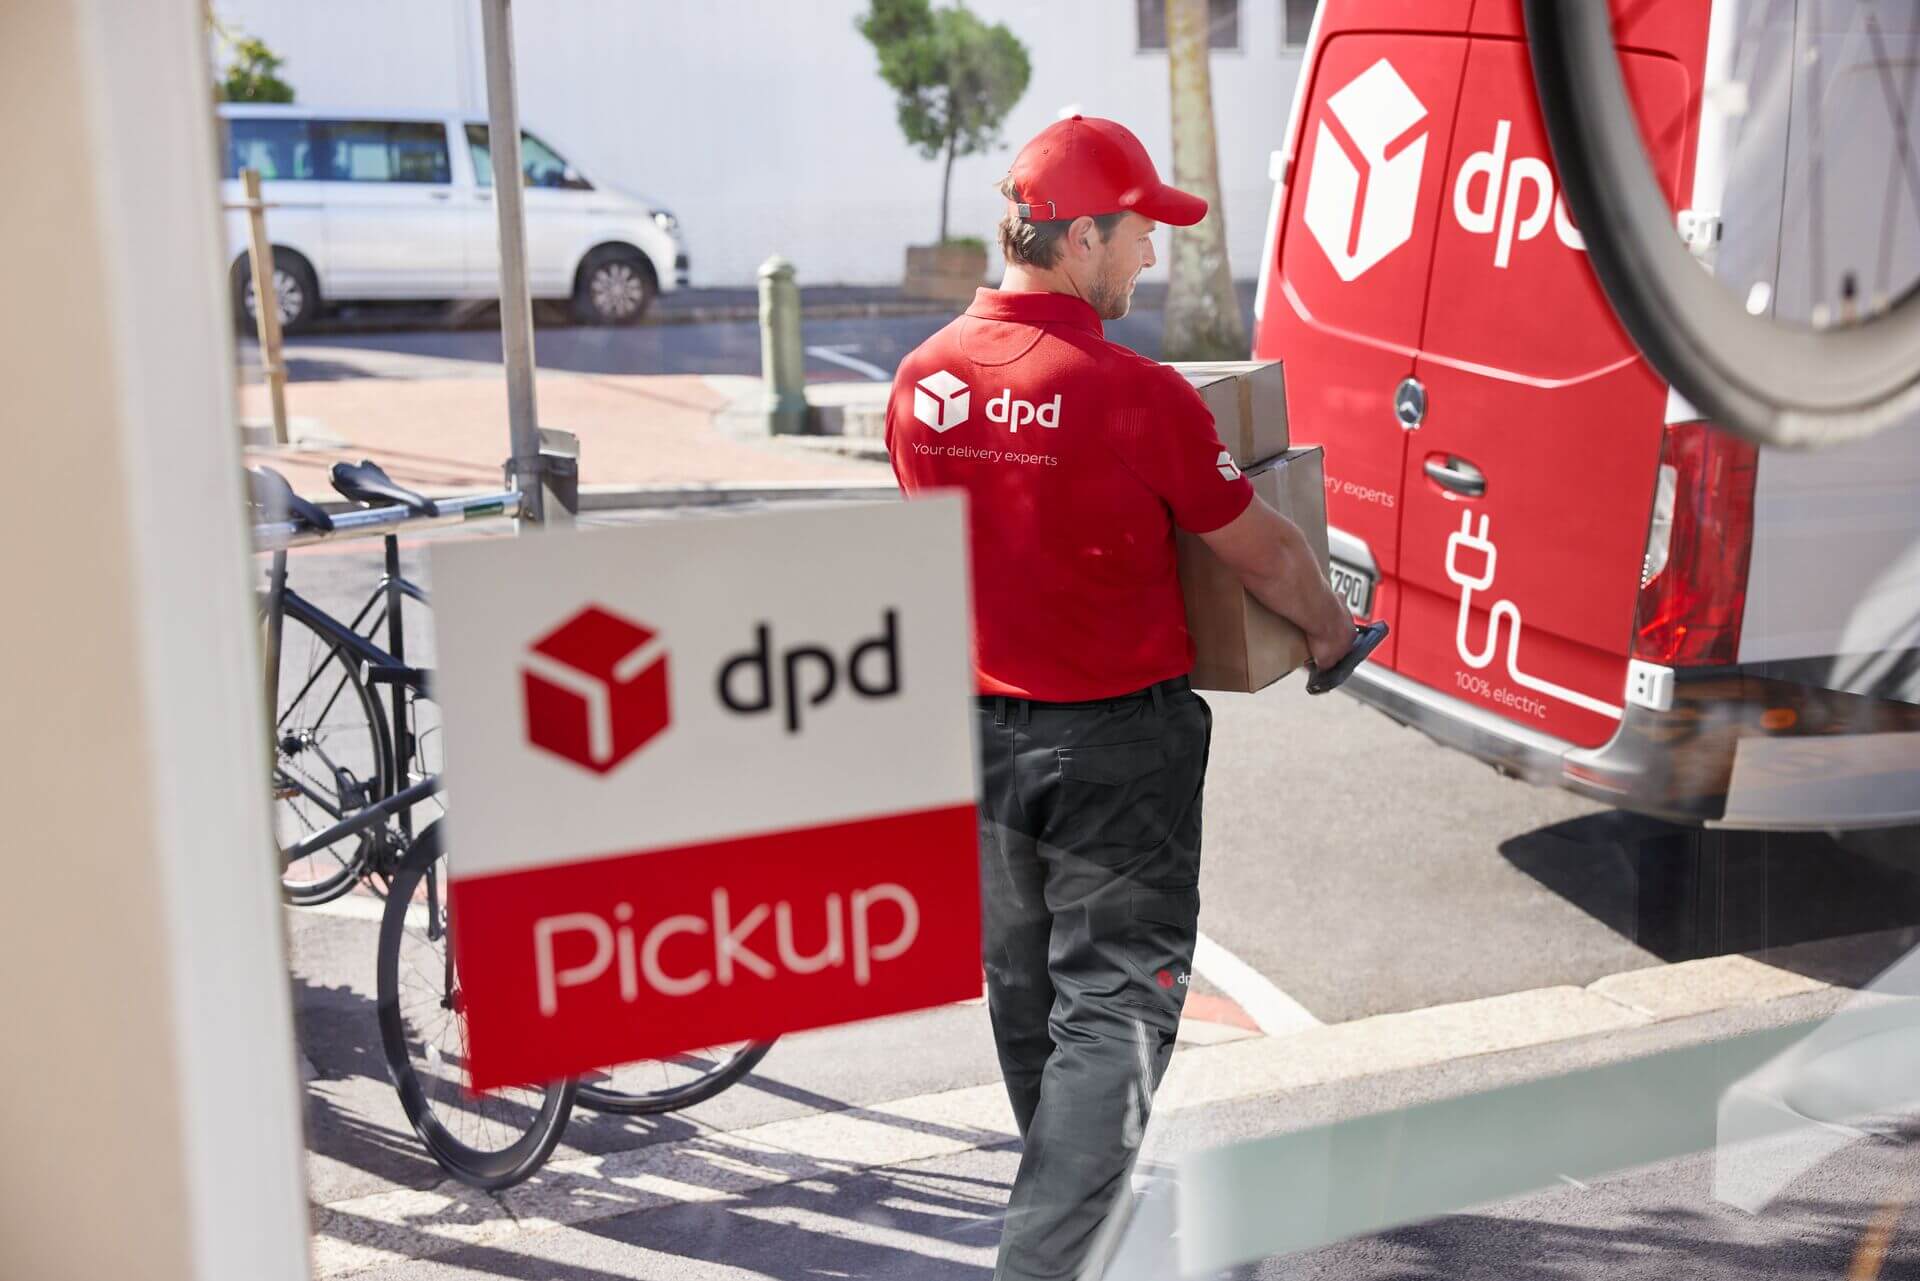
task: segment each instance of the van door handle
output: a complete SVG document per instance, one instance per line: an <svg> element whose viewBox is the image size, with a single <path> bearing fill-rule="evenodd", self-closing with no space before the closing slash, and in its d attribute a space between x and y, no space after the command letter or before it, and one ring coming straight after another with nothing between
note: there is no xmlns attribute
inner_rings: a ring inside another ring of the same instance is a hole
<svg viewBox="0 0 1920 1281"><path fill-rule="evenodd" d="M1486 484L1484 474L1472 463L1452 455L1432 455L1424 462L1424 470L1427 477L1442 487L1465 496L1477 498L1485 494Z"/></svg>
<svg viewBox="0 0 1920 1281"><path fill-rule="evenodd" d="M433 190L428 192L429 198L436 200L443 201L451 200L451 192L443 190Z"/></svg>

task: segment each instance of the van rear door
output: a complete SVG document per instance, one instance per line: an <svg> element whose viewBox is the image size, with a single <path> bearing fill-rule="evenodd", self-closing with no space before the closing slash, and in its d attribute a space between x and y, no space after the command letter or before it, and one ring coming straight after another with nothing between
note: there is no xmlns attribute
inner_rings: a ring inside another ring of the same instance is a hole
<svg viewBox="0 0 1920 1281"><path fill-rule="evenodd" d="M1511 33L1476 34L1467 55L1415 373L1424 393L1425 415L1408 436L1401 483L1399 671L1426 685L1577 745L1596 746L1613 736L1619 722L1662 440L1665 389L1618 325L1589 268L1581 238L1561 202L1518 23L1518 0L1483 1L1475 15L1476 32L1510 25ZM1692 64L1658 51L1623 53L1623 67L1669 200L1677 199L1693 151L1698 74L1708 5L1661 6L1694 12L1698 30Z"/></svg>
<svg viewBox="0 0 1920 1281"><path fill-rule="evenodd" d="M1357 615L1396 621L1400 489L1408 440L1394 418L1394 390L1412 371L1419 340L1455 104L1467 55L1468 0L1401 4L1359 1L1331 6L1320 16L1313 61L1300 83L1307 98L1278 206L1280 226L1256 332L1256 355L1285 361L1291 436L1298 442L1324 446L1333 556ZM1393 636L1375 659L1393 665Z"/></svg>

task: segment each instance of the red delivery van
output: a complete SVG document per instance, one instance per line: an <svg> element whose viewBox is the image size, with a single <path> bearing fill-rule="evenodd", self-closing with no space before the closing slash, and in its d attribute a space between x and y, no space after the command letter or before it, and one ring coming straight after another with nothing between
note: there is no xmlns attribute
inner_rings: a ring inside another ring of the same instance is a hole
<svg viewBox="0 0 1920 1281"><path fill-rule="evenodd" d="M1920 432L1911 425L1844 448L1804 454L1753 448L1700 422L1639 356L1607 307L1560 192L1533 91L1519 0L1322 0L1275 172L1275 195L1256 302L1256 356L1284 361L1292 437L1324 448L1333 584L1359 619L1388 619L1392 635L1347 688L1389 716L1511 773L1654 815L1729 826L1839 828L1920 822ZM1706 0L1615 4L1616 40L1657 175L1687 223L1779 238L1779 171L1770 210L1758 206L1765 182L1695 175L1710 42L1729 38ZM1776 275L1792 266L1792 250L1761 256Z"/></svg>

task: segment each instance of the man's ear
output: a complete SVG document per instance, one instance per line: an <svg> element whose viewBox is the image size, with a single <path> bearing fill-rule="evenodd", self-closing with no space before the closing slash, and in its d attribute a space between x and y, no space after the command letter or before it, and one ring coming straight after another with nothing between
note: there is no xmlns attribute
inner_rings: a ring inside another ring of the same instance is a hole
<svg viewBox="0 0 1920 1281"><path fill-rule="evenodd" d="M1097 224L1091 216L1082 216L1075 219L1069 227L1066 238L1071 249L1077 250L1083 254L1092 254L1092 240L1097 234Z"/></svg>

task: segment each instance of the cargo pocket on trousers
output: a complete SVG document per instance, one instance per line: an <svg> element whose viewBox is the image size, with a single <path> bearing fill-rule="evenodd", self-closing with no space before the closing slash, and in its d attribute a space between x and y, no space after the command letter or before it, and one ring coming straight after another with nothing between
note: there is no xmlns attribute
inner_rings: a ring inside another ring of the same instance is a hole
<svg viewBox="0 0 1920 1281"><path fill-rule="evenodd" d="M1060 785L1053 843L1079 856L1110 864L1158 848L1169 835L1171 819L1165 774L1166 758L1162 743L1148 740L1061 748L1056 751Z"/></svg>
<svg viewBox="0 0 1920 1281"><path fill-rule="evenodd" d="M1199 894L1197 887L1169 889L1136 889L1130 894L1126 947L1128 963L1136 977L1122 1003L1154 1011L1154 1021L1169 1037L1176 1028L1191 979L1192 959L1196 941Z"/></svg>

